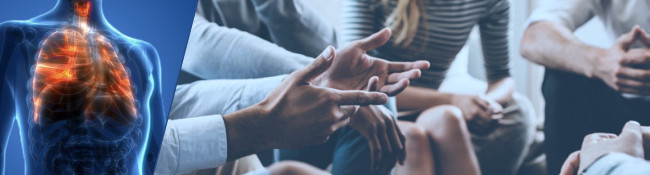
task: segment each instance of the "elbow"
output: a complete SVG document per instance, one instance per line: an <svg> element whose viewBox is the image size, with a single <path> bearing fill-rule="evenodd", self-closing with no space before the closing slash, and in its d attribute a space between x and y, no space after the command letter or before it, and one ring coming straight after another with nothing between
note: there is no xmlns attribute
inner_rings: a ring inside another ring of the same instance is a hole
<svg viewBox="0 0 650 175"><path fill-rule="evenodd" d="M523 57L526 59L531 60L534 56L535 49L535 45L534 38L531 33L533 33L530 28L525 31L525 32L521 42L520 43L519 51L522 57Z"/></svg>

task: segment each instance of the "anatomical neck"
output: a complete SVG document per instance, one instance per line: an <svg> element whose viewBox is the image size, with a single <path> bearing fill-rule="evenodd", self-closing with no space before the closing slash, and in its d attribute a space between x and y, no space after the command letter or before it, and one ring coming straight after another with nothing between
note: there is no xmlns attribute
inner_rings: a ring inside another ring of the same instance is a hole
<svg viewBox="0 0 650 175"><path fill-rule="evenodd" d="M73 0L71 4L72 7L71 10L73 14L73 24L84 31L84 33L88 32L90 28L89 25L89 18L91 10L92 2L88 1L80 0Z"/></svg>

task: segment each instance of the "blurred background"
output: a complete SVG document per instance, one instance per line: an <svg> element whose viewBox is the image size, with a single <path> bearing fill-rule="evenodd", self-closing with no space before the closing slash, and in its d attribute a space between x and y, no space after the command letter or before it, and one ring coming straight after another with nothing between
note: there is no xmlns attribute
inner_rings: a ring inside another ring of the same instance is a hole
<svg viewBox="0 0 650 175"><path fill-rule="evenodd" d="M511 73L516 83L516 91L524 95L530 99L534 112L541 123L543 121L544 111L544 101L541 91L541 86L544 72L544 68L528 61L521 57L519 53L519 46L527 18L536 8L550 1L536 0L510 0L510 48L510 55ZM475 82L471 79L485 80L485 72L480 44L480 37L478 33L478 28L475 28L471 35L466 47L458 56L448 75L454 74L456 80L460 80L457 86L454 82L453 88L471 88ZM596 17L576 31L576 35L586 43L605 48L609 47L610 40L607 36L603 25ZM340 17L341 0L308 0L307 3L311 8L319 13L328 21L338 29ZM451 89L450 82L445 82L440 90L447 90ZM462 63L458 64L455 62L467 62L468 64Z"/></svg>

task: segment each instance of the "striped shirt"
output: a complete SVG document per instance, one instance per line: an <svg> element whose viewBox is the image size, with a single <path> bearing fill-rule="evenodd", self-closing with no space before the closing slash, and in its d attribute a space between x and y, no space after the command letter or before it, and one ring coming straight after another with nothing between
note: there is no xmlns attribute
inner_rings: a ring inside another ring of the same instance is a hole
<svg viewBox="0 0 650 175"><path fill-rule="evenodd" d="M509 0L424 0L424 8L417 33L411 45L405 48L395 45L392 38L386 45L368 53L375 56L392 61L404 61L427 60L431 62L431 68L423 71L422 78L412 81L411 85L437 89L442 82L449 67L455 57L465 44L472 29L475 25L479 26L483 53L488 81L494 81L509 76L508 37L509 11ZM349 42L366 37L384 28L386 19L397 5L397 0L391 0L387 8L379 0L344 0L343 4L341 26L342 42Z"/></svg>

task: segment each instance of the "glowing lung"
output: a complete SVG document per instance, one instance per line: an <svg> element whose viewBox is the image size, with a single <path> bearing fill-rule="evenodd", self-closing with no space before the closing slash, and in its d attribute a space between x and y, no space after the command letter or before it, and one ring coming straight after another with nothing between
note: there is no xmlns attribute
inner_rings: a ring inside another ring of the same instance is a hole
<svg viewBox="0 0 650 175"><path fill-rule="evenodd" d="M38 123L43 118L54 121L83 116L90 120L102 119L96 117L108 117L127 125L134 120L137 115L130 81L128 75L113 46L106 38L94 32L90 33L81 28L69 27L64 28L50 35L43 43L38 55L33 83L34 113L34 121Z"/></svg>
<svg viewBox="0 0 650 175"><path fill-rule="evenodd" d="M34 109L33 120L37 123L44 119L53 122L81 117L85 117L86 121L99 121L98 125L109 119L128 125L137 117L137 112L130 80L126 71L113 44L106 38L89 27L88 22L90 2L86 1L77 1L75 5L75 16L76 22L72 25L65 26L53 33L45 39L38 53L33 83L33 93Z"/></svg>

